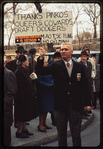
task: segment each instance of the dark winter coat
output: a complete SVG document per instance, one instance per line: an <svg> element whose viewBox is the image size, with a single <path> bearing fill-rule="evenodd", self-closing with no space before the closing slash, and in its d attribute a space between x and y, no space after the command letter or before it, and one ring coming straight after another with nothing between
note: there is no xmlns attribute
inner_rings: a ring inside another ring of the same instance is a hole
<svg viewBox="0 0 103 149"><path fill-rule="evenodd" d="M45 113L54 111L54 90L52 89L54 89L53 85L54 87L54 82L52 76L53 75L42 75L44 76L39 76L37 77L39 78L35 79L36 87L38 102L39 108L39 112L41 113Z"/></svg>
<svg viewBox="0 0 103 149"><path fill-rule="evenodd" d="M87 60L87 68L85 65L85 71L88 79L89 87L91 95L91 99L93 103L94 100L93 89L93 78L91 76L92 70L92 66L91 62L88 62ZM81 62L80 62L80 63L84 64Z"/></svg>
<svg viewBox="0 0 103 149"><path fill-rule="evenodd" d="M36 64L36 60L35 62L32 54L27 52L26 55L28 56L29 62L29 68L28 66L29 70L29 74L33 73L35 69Z"/></svg>
<svg viewBox="0 0 103 149"><path fill-rule="evenodd" d="M81 111L83 108L83 106L89 106L91 105L90 100L91 100L88 81L85 71L85 70L83 65L74 61L73 62L73 68L72 72L71 77L69 77L68 72L66 68L65 64L63 60L57 61L52 63L51 65L43 67L44 61L45 60L40 60L38 57L37 64L37 68L36 72L39 74L43 75L52 74L52 76L54 80L54 109L58 111L67 111L69 103L69 99L71 101L73 109L77 111ZM80 78L78 81L78 74L80 74Z"/></svg>
<svg viewBox="0 0 103 149"><path fill-rule="evenodd" d="M14 60L10 61L9 65L9 69L13 72L15 72L16 68L17 70L17 65L16 64L17 58Z"/></svg>
<svg viewBox="0 0 103 149"><path fill-rule="evenodd" d="M92 64L91 63L87 61L87 68L85 65L85 70L88 80L90 88L90 90L91 88L93 93L93 87L92 89L93 84L93 80L91 76L92 70ZM83 64L84 63L80 62L81 63Z"/></svg>
<svg viewBox="0 0 103 149"><path fill-rule="evenodd" d="M96 76L94 80L95 80L95 84L96 92L99 92L100 90L100 64L97 64L96 67Z"/></svg>
<svg viewBox="0 0 103 149"><path fill-rule="evenodd" d="M7 127L11 126L13 121L13 103L14 97L16 93L17 86L16 81L16 77L15 75L12 71L8 70L5 66L4 71L4 126Z"/></svg>
<svg viewBox="0 0 103 149"><path fill-rule="evenodd" d="M30 79L27 69L24 68L20 66L20 68L19 66L15 73L17 80L17 93L15 99L15 114L16 120L20 122L24 122L32 120L32 119L37 117L38 115L38 110L37 103L36 101L34 92L31 79Z"/></svg>

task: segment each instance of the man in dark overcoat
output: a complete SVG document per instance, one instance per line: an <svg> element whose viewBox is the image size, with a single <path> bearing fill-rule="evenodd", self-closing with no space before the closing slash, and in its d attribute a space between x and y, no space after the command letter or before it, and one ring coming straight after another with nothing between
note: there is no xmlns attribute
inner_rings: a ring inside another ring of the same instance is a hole
<svg viewBox="0 0 103 149"><path fill-rule="evenodd" d="M21 55L25 54L27 51L23 49L25 48L22 46L18 46L17 50L15 51L17 55L16 59L15 59L11 61L10 61L9 65L9 69L14 72L15 72L15 71L17 67L16 62L18 57Z"/></svg>
<svg viewBox="0 0 103 149"><path fill-rule="evenodd" d="M80 55L81 61L79 62L85 66L85 71L88 79L90 92L91 94L91 99L95 98L94 97L93 94L93 80L91 76L92 72L92 64L88 61L87 60L88 57L87 52L83 51L82 51ZM86 112L85 110L83 113L84 116L88 116L88 111ZM92 102L91 100L90 102Z"/></svg>
<svg viewBox="0 0 103 149"><path fill-rule="evenodd" d="M11 128L13 120L13 100L16 93L17 86L16 81L16 77L14 73L5 67L6 66L6 62L4 62L4 145L9 146L10 146L11 142Z"/></svg>
<svg viewBox="0 0 103 149"><path fill-rule="evenodd" d="M42 74L40 75L48 74L52 74L52 76L54 80L54 104L56 124L58 133L58 146L61 147L61 146L66 147L67 145L67 123L69 118L69 121L72 138L73 146L81 146L81 136L80 131L81 133L82 112L83 106L85 106L84 108L88 110L92 109L91 108L89 87L88 80L86 75L84 66L81 64L76 62L71 59L71 56L73 52L73 48L71 43L65 43L61 45L61 50L62 60L54 62L51 65L44 67L43 66L45 51L43 48L40 48L39 53L40 51L40 56L37 61L37 71L36 69L37 74ZM84 97L84 101L83 99Z"/></svg>

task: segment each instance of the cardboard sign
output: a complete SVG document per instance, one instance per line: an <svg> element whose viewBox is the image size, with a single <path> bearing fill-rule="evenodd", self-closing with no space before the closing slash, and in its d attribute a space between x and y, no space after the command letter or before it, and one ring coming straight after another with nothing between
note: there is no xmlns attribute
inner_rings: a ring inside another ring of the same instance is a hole
<svg viewBox="0 0 103 149"><path fill-rule="evenodd" d="M65 41L63 42L68 42L72 40L72 12L70 11L67 11L63 12L50 12L42 13L24 14L16 14L15 17L15 34L16 40L15 42L19 41L24 42L35 41L37 42L42 39L42 42L45 43L57 43ZM39 40L36 38L30 38L30 36L36 36L39 35L42 37L40 38L38 38ZM24 38L20 39L21 35L22 36L26 37L29 36L29 38ZM16 38L19 37L18 39Z"/></svg>

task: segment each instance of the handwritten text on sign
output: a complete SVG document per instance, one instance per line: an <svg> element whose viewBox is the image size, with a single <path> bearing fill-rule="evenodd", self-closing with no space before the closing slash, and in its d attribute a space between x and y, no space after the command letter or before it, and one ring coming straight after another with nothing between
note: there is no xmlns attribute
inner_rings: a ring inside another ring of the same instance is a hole
<svg viewBox="0 0 103 149"><path fill-rule="evenodd" d="M41 35L43 44L44 43L56 43L65 41L67 42L71 40L72 38L72 13L71 11L68 11L64 12L50 12L42 13L24 14L16 14L15 17L15 35L16 37L21 36L32 36Z"/></svg>

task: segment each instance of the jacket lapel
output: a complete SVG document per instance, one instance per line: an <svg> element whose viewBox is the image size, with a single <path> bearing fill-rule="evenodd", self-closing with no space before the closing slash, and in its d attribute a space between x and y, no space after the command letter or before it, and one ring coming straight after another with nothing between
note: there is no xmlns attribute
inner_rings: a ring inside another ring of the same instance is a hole
<svg viewBox="0 0 103 149"><path fill-rule="evenodd" d="M73 67L71 75L72 78L75 73L77 66L76 68L77 64L74 60L72 60L73 62Z"/></svg>
<svg viewBox="0 0 103 149"><path fill-rule="evenodd" d="M70 78L68 73L67 69L63 60L62 61L61 59L60 64L66 75L66 76ZM77 67L77 63L73 60L72 60L73 62L73 66L71 74L71 79L73 77L77 68L76 65Z"/></svg>
<svg viewBox="0 0 103 149"><path fill-rule="evenodd" d="M67 76L68 78L69 76L67 69L63 60L61 60L60 63L61 66L64 71L64 72Z"/></svg>

